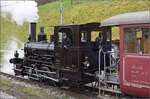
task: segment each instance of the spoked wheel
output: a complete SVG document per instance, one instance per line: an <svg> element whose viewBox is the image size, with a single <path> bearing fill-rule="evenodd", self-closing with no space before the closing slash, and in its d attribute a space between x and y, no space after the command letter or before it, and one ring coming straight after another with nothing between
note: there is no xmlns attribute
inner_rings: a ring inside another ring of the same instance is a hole
<svg viewBox="0 0 150 99"><path fill-rule="evenodd" d="M47 75L49 74L45 73L49 71L49 68L47 67L43 67L39 70L41 70L45 72L41 72L39 73L41 77L40 80L42 82L46 82L48 80L45 78L49 76Z"/></svg>
<svg viewBox="0 0 150 99"><path fill-rule="evenodd" d="M53 78L53 74L48 73L48 72L52 72L52 70L47 67L42 67L40 70L44 71L40 73L41 75L40 81L45 83L48 84L55 86L56 86L56 82L49 79L49 78Z"/></svg>
<svg viewBox="0 0 150 99"><path fill-rule="evenodd" d="M36 67L32 68L31 67L28 71L28 76L30 80L39 80L38 72Z"/></svg>

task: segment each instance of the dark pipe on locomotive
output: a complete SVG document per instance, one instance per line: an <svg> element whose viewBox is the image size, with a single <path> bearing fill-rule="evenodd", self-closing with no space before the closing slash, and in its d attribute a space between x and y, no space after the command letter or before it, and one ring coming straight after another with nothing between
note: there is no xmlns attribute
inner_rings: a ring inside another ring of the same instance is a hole
<svg viewBox="0 0 150 99"><path fill-rule="evenodd" d="M30 24L29 22L29 41L32 42L36 42L36 23L35 22L31 22Z"/></svg>

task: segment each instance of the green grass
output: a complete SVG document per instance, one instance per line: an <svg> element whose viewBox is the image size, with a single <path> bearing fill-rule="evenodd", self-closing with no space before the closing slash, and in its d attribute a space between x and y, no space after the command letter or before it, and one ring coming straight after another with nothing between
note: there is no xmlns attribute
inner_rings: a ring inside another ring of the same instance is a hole
<svg viewBox="0 0 150 99"><path fill-rule="evenodd" d="M0 86L14 87L13 86L13 84L11 82L5 81L0 81Z"/></svg>
<svg viewBox="0 0 150 99"><path fill-rule="evenodd" d="M24 87L24 89L23 89L26 94L30 96L37 96L42 93L40 92L42 91L35 89L34 89L30 87Z"/></svg>
<svg viewBox="0 0 150 99"><path fill-rule="evenodd" d="M66 0L64 0L64 24L70 24L72 23L72 19L74 19L75 23L75 24L93 22L99 22L110 17L115 15L124 13L129 12L141 11L148 10L149 8L150 2L147 0L112 0L112 2L104 0L100 0L88 2L86 2L79 4L75 4L71 5L70 1ZM53 34L53 27L50 26L60 25L60 2L54 2L45 5L39 6L39 20L37 26L37 33L39 33L39 30L41 26L44 26L45 27L45 31L49 36L52 32ZM28 37L28 23L24 23L24 25L22 26L17 26L16 23L10 21L10 16L9 18L1 20L1 33L0 37L1 43L5 43L9 41L11 41L11 37L15 37L19 39L24 42L26 42ZM114 29L113 32L113 39L118 39L119 35L118 36L119 29Z"/></svg>
<svg viewBox="0 0 150 99"><path fill-rule="evenodd" d="M30 87L25 87L24 86L23 91L29 99L58 99L54 96L49 94L49 95L42 90L35 89Z"/></svg>

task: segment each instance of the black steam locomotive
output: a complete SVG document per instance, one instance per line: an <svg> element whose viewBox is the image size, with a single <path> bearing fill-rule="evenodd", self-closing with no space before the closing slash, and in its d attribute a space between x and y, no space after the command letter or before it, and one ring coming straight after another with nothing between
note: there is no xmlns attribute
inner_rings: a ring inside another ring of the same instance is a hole
<svg viewBox="0 0 150 99"><path fill-rule="evenodd" d="M18 53L16 52L13 59L10 60L11 63L15 64L15 66L14 70L16 75L27 75L32 79L46 81L50 80L56 83L64 83L74 85L74 84L78 85L82 85L93 82L96 80L96 71L98 71L99 61L98 63L99 55L99 49L95 41L94 43L91 39L92 32L95 31L99 32L100 30L100 23L96 23L78 24L67 25L55 26L54 29L54 34L50 36L52 41L48 42L47 40L47 36L44 32L44 28L42 26L41 29L41 33L38 34L38 38L36 41L36 23L31 23L30 26L29 30L30 30L29 42L25 43L24 46L24 58L22 59L18 57ZM65 33L71 40L71 46L67 48L67 49L62 46L62 33ZM111 43L110 41L106 39L107 35L105 32L103 41L104 43L103 49L106 51L110 51L111 49ZM84 61L89 61L87 62Z"/></svg>

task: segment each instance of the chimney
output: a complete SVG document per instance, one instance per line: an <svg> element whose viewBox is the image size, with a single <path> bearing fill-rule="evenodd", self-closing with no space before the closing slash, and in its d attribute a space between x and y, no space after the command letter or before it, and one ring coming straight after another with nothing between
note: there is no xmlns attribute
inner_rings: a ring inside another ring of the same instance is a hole
<svg viewBox="0 0 150 99"><path fill-rule="evenodd" d="M36 23L35 22L31 22L30 24L29 22L29 41L32 42L36 42Z"/></svg>

